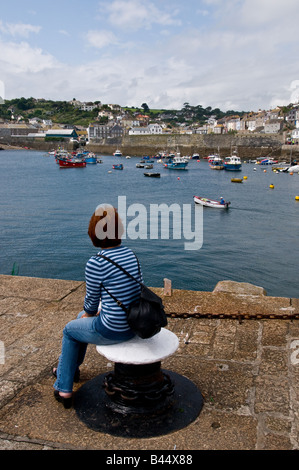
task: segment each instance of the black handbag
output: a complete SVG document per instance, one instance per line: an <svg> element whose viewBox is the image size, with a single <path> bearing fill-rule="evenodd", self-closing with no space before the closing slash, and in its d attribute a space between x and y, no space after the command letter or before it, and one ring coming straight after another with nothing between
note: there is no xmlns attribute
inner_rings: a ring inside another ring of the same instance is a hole
<svg viewBox="0 0 299 470"><path fill-rule="evenodd" d="M132 303L127 307L108 291L102 283L104 289L126 313L129 326L135 334L144 339L152 337L160 331L161 327L165 327L167 324L167 319L161 298L133 276L117 263L106 256L97 254L96 256L101 257L115 265L117 267L136 282L140 284L141 288L140 296L138 300ZM137 258L136 257L138 263L139 271L140 273L140 266Z"/></svg>

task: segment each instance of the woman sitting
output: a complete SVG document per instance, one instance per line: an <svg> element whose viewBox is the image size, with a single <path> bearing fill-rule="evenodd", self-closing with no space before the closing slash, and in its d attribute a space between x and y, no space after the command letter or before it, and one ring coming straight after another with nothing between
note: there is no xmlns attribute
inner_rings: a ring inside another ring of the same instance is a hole
<svg viewBox="0 0 299 470"><path fill-rule="evenodd" d="M107 260L95 255L90 258L86 265L85 273L86 281L86 294L84 302L84 310L79 313L77 319L70 321L65 327L63 331L62 348L57 369L52 369L56 379L54 386L54 397L63 404L65 408L70 408L72 404L72 398L73 382L79 380L79 366L83 363L88 343L99 345L105 345L119 343L131 339L134 335L127 322L126 313L105 290L106 289L126 306L138 299L140 292L140 285ZM94 246L102 248L99 253L118 263L133 276L141 281L142 277L138 261L131 249L121 245L121 239L124 229L116 209L109 205L97 207L90 220L88 234Z"/></svg>

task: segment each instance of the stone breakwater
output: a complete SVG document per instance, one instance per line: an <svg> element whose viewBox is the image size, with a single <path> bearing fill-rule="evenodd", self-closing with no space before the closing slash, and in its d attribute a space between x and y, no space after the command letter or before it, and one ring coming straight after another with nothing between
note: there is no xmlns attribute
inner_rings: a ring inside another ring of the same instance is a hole
<svg viewBox="0 0 299 470"><path fill-rule="evenodd" d="M184 429L157 438L137 439L115 437L90 430L78 418L74 409L65 410L53 398L53 380L51 369L57 362L60 353L62 333L65 323L73 319L82 308L85 291L85 282L0 275L0 343L2 350L0 365L0 449L82 449L114 451L123 450L245 450L299 450L299 322L296 318L299 312L299 299L268 297L262 288L246 284L227 281L219 283L212 292L174 290L165 292L163 288L153 289L162 296L169 319L167 327L179 337L179 349L162 363L162 367L185 376L199 388L204 398L204 406L198 418ZM81 379L75 390L96 376L111 371L113 366L90 345L85 362L81 369ZM280 319L284 313L287 319ZM252 319L245 319L250 314Z"/></svg>
<svg viewBox="0 0 299 470"><path fill-rule="evenodd" d="M243 159L253 159L270 156L280 159L284 159L288 156L290 151L289 146L284 146L284 136L276 134L272 135L259 134L251 135L239 133L235 135L230 134L222 135L203 135L197 134L187 135L173 134L165 135L124 136L123 138L104 140L89 143L86 148L96 153L106 155L112 155L116 148L120 149L123 155L137 156L157 154L160 151L176 151L178 147L182 155L191 155L194 153L199 153L201 159L219 150L222 157L227 157L230 153L237 146L239 155ZM13 146L28 147L31 149L48 151L59 146L63 146L69 150L74 150L76 144L71 143L67 140L58 142L44 142L44 139L24 138L15 138L11 137L9 142L4 142ZM299 153L298 146L293 146L293 157Z"/></svg>

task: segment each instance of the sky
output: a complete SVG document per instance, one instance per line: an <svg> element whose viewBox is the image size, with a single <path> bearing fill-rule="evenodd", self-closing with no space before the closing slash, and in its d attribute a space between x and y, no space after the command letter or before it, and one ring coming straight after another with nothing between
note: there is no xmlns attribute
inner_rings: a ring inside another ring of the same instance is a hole
<svg viewBox="0 0 299 470"><path fill-rule="evenodd" d="M71 0L10 0L2 3L0 11L0 97L7 99L29 97L61 100L100 101L104 104L140 107L144 102L152 109L181 109L185 104L239 111L257 111L261 109L270 109L299 101L299 70L298 47L299 1L294 0Z"/></svg>

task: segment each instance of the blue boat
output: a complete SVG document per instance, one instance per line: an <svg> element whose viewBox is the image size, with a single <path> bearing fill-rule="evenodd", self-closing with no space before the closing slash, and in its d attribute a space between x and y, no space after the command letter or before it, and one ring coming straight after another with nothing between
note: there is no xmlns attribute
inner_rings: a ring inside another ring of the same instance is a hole
<svg viewBox="0 0 299 470"><path fill-rule="evenodd" d="M122 170L123 170L123 164L114 164L113 167L113 169Z"/></svg>
<svg viewBox="0 0 299 470"><path fill-rule="evenodd" d="M84 158L87 164L95 164L97 163L97 159L95 155L92 153L88 153Z"/></svg>
<svg viewBox="0 0 299 470"><path fill-rule="evenodd" d="M178 152L175 156L171 156L168 160L164 165L165 168L170 169L184 170L187 169L188 162L185 158L181 157L179 153Z"/></svg>
<svg viewBox="0 0 299 470"><path fill-rule="evenodd" d="M231 156L225 158L224 163L224 169L228 171L239 171L242 169L242 165L240 157L237 156L236 152L233 152Z"/></svg>

